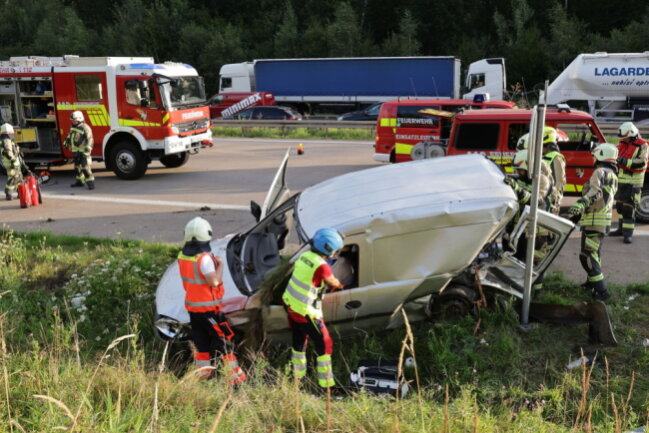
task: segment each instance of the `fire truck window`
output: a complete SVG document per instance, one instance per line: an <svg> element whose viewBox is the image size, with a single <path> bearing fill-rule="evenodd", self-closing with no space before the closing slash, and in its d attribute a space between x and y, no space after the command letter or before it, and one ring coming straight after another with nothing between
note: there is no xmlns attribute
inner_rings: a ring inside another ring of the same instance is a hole
<svg viewBox="0 0 649 433"><path fill-rule="evenodd" d="M521 136L529 132L529 124L510 124L508 130L508 150L515 150L518 141Z"/></svg>
<svg viewBox="0 0 649 433"><path fill-rule="evenodd" d="M128 104L140 106L141 104L141 96L137 81L133 80L125 83L126 95L126 100Z"/></svg>
<svg viewBox="0 0 649 433"><path fill-rule="evenodd" d="M76 75L75 78L76 93L78 101L99 101L103 99L102 90L101 77L98 75Z"/></svg>
<svg viewBox="0 0 649 433"><path fill-rule="evenodd" d="M466 123L459 126L458 138L456 142L456 148L459 150L493 150L497 149L498 143L500 125L496 124L477 124Z"/></svg>
<svg viewBox="0 0 649 433"><path fill-rule="evenodd" d="M419 111L428 108L439 109L439 106L411 106L403 105L398 107L397 116L397 127L406 128L437 128L439 121L438 117L420 113Z"/></svg>

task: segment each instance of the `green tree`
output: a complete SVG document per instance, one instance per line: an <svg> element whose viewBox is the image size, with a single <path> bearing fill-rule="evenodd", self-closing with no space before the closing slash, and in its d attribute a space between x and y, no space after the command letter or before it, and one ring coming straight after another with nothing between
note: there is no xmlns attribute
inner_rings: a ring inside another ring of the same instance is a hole
<svg viewBox="0 0 649 433"><path fill-rule="evenodd" d="M333 57L349 57L358 56L361 38L358 21L354 11L351 5L348 1L343 1L337 6L334 19L327 27L327 32L330 46L329 51L329 55Z"/></svg>
<svg viewBox="0 0 649 433"><path fill-rule="evenodd" d="M36 54L50 56L60 56L64 54L68 54L87 55L91 53L90 42L94 37L84 24L73 8L64 5L58 0L53 0L42 4L44 13L42 20L36 29L35 33L32 37L31 55Z"/></svg>
<svg viewBox="0 0 649 433"><path fill-rule="evenodd" d="M416 56L421 54L421 43L417 31L419 25L417 21L412 15L411 11L407 9L402 14L399 23L399 31L390 35L383 43L382 48L383 55L394 56Z"/></svg>
<svg viewBox="0 0 649 433"><path fill-rule="evenodd" d="M297 57L300 43L300 39L298 33L298 24L296 15L290 0L286 0L286 6L283 18L274 37L274 53L276 57L289 58L293 58Z"/></svg>
<svg viewBox="0 0 649 433"><path fill-rule="evenodd" d="M588 32L588 25L577 18L569 16L565 8L559 4L555 4L548 9L549 23L549 37L547 55L547 59L549 78L552 79L558 75L578 54L586 50L586 41L590 40L591 36Z"/></svg>

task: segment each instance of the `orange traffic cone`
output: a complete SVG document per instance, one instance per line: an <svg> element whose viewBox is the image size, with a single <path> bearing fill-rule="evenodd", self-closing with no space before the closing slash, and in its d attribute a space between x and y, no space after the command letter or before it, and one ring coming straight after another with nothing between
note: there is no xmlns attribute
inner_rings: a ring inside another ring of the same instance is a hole
<svg viewBox="0 0 649 433"><path fill-rule="evenodd" d="M297 153L298 155L302 155L304 152L304 147L302 143L299 143L297 149Z"/></svg>

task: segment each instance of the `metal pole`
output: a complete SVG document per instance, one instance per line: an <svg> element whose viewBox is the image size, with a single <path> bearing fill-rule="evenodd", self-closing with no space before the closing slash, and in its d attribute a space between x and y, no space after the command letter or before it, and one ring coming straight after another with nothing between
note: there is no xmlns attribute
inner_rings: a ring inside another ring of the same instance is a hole
<svg viewBox="0 0 649 433"><path fill-rule="evenodd" d="M527 217L527 242L526 261L523 296L523 305L521 319L521 325L525 327L529 325L529 311L531 299L531 288L533 281L534 256L538 206L540 171L542 155L542 139L545 122L546 105L537 106L534 109L531 125L530 134L530 139L528 151L528 168L532 167L530 174L532 181L532 190L530 206L530 211ZM546 93L548 83L546 80Z"/></svg>

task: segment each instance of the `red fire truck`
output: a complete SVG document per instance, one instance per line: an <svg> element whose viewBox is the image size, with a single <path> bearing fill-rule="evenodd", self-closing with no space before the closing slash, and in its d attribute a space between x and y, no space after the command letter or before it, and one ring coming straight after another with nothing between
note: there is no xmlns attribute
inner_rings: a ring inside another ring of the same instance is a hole
<svg viewBox="0 0 649 433"><path fill-rule="evenodd" d="M157 65L151 57L89 57L65 56L60 58L37 57L14 57L0 63L0 120L14 125L16 141L22 149L26 163L31 167L61 165L72 161L74 155L62 145L71 127L70 115L73 111L80 110L94 134L94 147L91 154L94 161L104 161L107 168L123 179L133 180L143 176L151 160L158 160L166 167L179 167L186 163L190 154L212 144L209 113L206 101L203 81L194 68L185 64L167 62Z"/></svg>

